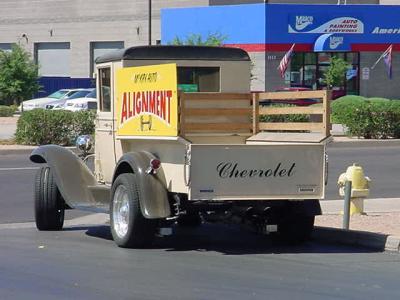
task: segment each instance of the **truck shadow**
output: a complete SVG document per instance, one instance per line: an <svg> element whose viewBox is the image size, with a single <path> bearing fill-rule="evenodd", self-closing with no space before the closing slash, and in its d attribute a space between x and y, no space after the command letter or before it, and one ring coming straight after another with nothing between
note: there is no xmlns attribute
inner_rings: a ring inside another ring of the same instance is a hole
<svg viewBox="0 0 400 300"><path fill-rule="evenodd" d="M299 245L293 245L278 241L270 237L254 233L234 225L214 224L204 224L197 228L187 228L173 227L174 233L172 236L156 237L151 249L156 249L163 250L167 252L182 252L186 251L209 252L218 252L227 255L275 254L318 253L374 253L382 251L360 247L343 245L335 243L325 243L311 240ZM65 228L64 230L83 231L89 236L101 239L112 240L112 237L109 226L101 225L102 226L78 227Z"/></svg>

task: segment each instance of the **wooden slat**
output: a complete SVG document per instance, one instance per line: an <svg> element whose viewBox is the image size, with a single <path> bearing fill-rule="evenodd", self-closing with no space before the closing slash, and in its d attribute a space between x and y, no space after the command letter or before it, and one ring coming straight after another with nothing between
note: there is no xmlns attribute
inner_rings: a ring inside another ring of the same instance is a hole
<svg viewBox="0 0 400 300"><path fill-rule="evenodd" d="M252 114L253 128L253 135L257 134L259 131L259 114L260 116L259 109L259 94L257 93L253 93L252 96L253 116Z"/></svg>
<svg viewBox="0 0 400 300"><path fill-rule="evenodd" d="M252 128L252 123L185 123L185 128L187 132L196 130L211 131L227 131L244 130L246 129L251 130Z"/></svg>
<svg viewBox="0 0 400 300"><path fill-rule="evenodd" d="M185 99L188 100L200 100L205 101L210 100L208 101L219 100L251 100L251 94L249 93L185 93Z"/></svg>
<svg viewBox="0 0 400 300"><path fill-rule="evenodd" d="M294 114L320 114L324 113L324 111L323 107L310 107L312 106L306 107L276 107L270 106L272 107L260 107L259 112L260 115L273 115Z"/></svg>
<svg viewBox="0 0 400 300"><path fill-rule="evenodd" d="M324 111L323 116L323 120L322 122L324 126L324 132L327 137L328 135L329 137L331 128L330 117L330 105L331 95L331 91L328 91L325 95L323 99L323 105Z"/></svg>
<svg viewBox="0 0 400 300"><path fill-rule="evenodd" d="M185 134L185 124L186 126L185 117L185 108L184 110L185 102L185 95L183 92L179 92L178 96L179 108L179 115L178 119L179 119L178 129L180 133L180 135L184 136Z"/></svg>
<svg viewBox="0 0 400 300"><path fill-rule="evenodd" d="M312 131L322 131L323 129L322 123L301 122L281 123L272 123L260 122L259 124L260 130L274 130L291 131L295 131L299 130L301 131L305 130Z"/></svg>
<svg viewBox="0 0 400 300"><path fill-rule="evenodd" d="M291 99L296 99L317 98L322 98L326 95L327 91L323 90L318 90L320 91L306 91L284 92L273 92L259 93L259 97L260 101L265 100L270 100Z"/></svg>
<svg viewBox="0 0 400 300"><path fill-rule="evenodd" d="M252 108L248 107L250 108L188 108L184 109L186 117L191 116L233 116L231 115L238 116L251 116Z"/></svg>

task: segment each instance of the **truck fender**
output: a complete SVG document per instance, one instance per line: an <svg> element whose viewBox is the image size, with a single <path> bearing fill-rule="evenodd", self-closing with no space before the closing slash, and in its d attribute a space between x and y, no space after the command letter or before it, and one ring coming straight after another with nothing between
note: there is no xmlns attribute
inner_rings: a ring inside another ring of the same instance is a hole
<svg viewBox="0 0 400 300"><path fill-rule="evenodd" d="M45 145L37 148L31 153L30 158L32 162L41 164L46 163L51 169L56 183L59 190L67 205L72 208L83 206L95 206L96 202L92 194L89 189L89 186L95 186L97 182L93 174L83 161L75 154L71 151L60 146L54 145Z"/></svg>
<svg viewBox="0 0 400 300"><path fill-rule="evenodd" d="M113 182L121 173L129 173L131 172L137 175L136 177L138 181L137 185L139 189L140 198L140 205L143 216L150 219L170 217L171 213L168 197L167 187L164 173L161 165L156 174L149 174L146 172L150 165L150 161L157 158L152 154L145 151L138 152L130 152L123 155L118 162L113 177Z"/></svg>

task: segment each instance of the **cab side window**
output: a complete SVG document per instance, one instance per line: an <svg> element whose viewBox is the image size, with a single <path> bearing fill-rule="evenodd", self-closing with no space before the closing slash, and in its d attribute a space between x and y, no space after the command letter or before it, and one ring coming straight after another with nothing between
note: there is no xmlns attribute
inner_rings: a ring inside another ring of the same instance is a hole
<svg viewBox="0 0 400 300"><path fill-rule="evenodd" d="M100 111L105 112L110 112L111 110L111 72L110 68L102 68L100 69L99 69L100 91L99 90L100 96Z"/></svg>

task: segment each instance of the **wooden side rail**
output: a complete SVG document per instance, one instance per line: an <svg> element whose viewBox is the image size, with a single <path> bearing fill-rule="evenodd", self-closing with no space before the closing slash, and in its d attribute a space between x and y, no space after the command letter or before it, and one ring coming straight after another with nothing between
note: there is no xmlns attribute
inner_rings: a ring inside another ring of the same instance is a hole
<svg viewBox="0 0 400 300"><path fill-rule="evenodd" d="M252 120L251 93L183 93L182 91L179 95L180 111L180 134L184 135L192 133L232 133L230 134L242 133L252 135Z"/></svg>
<svg viewBox="0 0 400 300"><path fill-rule="evenodd" d="M310 98L315 99L321 99L322 106L284 107L264 106L260 106L258 109L258 119L253 121L253 128L255 127L254 123L258 123L257 128L260 131L317 131L322 133L326 136L329 136L331 128L329 114L330 116L330 107L331 91L321 90L317 91L280 92L255 93L255 97L257 102L269 100L273 103L275 99L277 103L282 103L282 100L301 99L306 99ZM295 115L297 114L314 115L320 115L321 122L283 122L285 123L277 122L259 122L259 115Z"/></svg>
<svg viewBox="0 0 400 300"><path fill-rule="evenodd" d="M331 127L329 118L330 110L329 100L331 96L330 91L322 91L274 92L250 93L189 93L179 92L179 131L182 136L199 133L204 134L235 134L254 135L262 131L272 131L276 132L287 131L300 131L319 132L326 136L329 136ZM314 121L308 122L260 122L260 116L265 115L269 116L280 115L298 115L300 114L317 116ZM305 99L321 99L322 106L300 106L278 107L271 105L265 106L259 104L266 100L273 102L282 102L282 100Z"/></svg>

